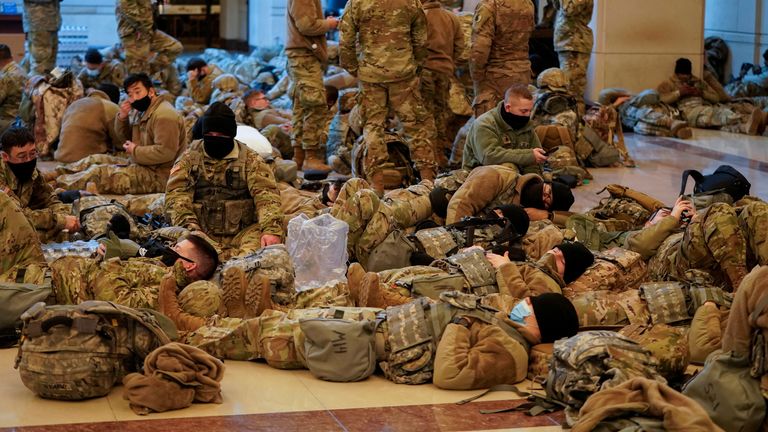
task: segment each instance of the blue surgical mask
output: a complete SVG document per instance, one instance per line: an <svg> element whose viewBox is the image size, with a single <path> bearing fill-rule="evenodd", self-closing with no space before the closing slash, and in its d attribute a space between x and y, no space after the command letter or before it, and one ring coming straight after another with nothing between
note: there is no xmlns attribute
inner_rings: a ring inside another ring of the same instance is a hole
<svg viewBox="0 0 768 432"><path fill-rule="evenodd" d="M510 320L514 322L522 325L526 325L525 318L531 315L532 311L527 301L523 300L516 305L512 310L509 315Z"/></svg>
<svg viewBox="0 0 768 432"><path fill-rule="evenodd" d="M91 77L98 77L100 73L99 69L86 69L86 74Z"/></svg>

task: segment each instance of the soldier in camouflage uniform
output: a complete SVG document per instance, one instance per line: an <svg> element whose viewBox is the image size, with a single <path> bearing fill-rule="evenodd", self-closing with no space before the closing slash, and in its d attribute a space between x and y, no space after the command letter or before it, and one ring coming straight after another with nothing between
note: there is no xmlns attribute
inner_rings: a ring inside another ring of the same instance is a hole
<svg viewBox="0 0 768 432"><path fill-rule="evenodd" d="M291 94L293 102L293 122L292 137L294 149L294 159L302 170L316 170L329 171L332 169L324 163L325 157L322 147L327 140L327 128L325 127L329 117L323 80L323 73L328 61L327 44L325 34L336 29L339 22L335 17L324 18L320 0L289 0L287 18L288 26L288 34L286 46L286 55L288 59L288 70L292 83Z"/></svg>
<svg viewBox="0 0 768 432"><path fill-rule="evenodd" d="M356 97L358 93L357 89L345 89L340 92L338 103L338 109L329 126L329 130L328 141L326 146L328 155L328 162L335 172L345 175L350 175L352 171L352 151L355 143L359 137L362 130L362 125L356 125L355 120L359 119L360 106L355 104Z"/></svg>
<svg viewBox="0 0 768 432"><path fill-rule="evenodd" d="M757 265L764 266L768 265L768 203L755 199L736 207L739 219L740 225L747 239L747 268L751 268ZM735 205L742 203L738 202Z"/></svg>
<svg viewBox="0 0 768 432"><path fill-rule="evenodd" d="M477 6L472 27L471 46L469 69L474 85L475 97L472 105L476 118L495 107L499 101L503 99L505 91L513 84L528 84L530 80L530 62L528 58L528 42L534 27L534 4L529 0L482 0Z"/></svg>
<svg viewBox="0 0 768 432"><path fill-rule="evenodd" d="M283 236L282 225L283 216L280 207L280 198L272 172L257 153L235 140L236 124L233 112L224 104L216 103L211 105L202 119L203 139L192 142L186 152L181 155L173 167L166 189L166 213L172 225L203 231L230 252L223 256L246 254L268 245L280 243Z"/></svg>
<svg viewBox="0 0 768 432"><path fill-rule="evenodd" d="M237 122L251 126L257 129L268 139L272 146L278 149L283 157L289 159L294 156L294 149L291 144L292 116L291 112L275 108L270 103L262 90L251 89L244 94L241 101L235 109L231 107L235 113Z"/></svg>
<svg viewBox="0 0 768 432"><path fill-rule="evenodd" d="M93 155L64 168L74 173L59 176L57 181L60 186L69 190L85 190L91 182L91 188L103 193L123 194L132 193L154 193L164 191L172 163L183 150L186 143L185 138L184 121L171 104L159 97L147 74L137 74L128 76L123 85L128 97L121 105L115 120L116 133L124 142L123 147L131 161L124 165L117 165L109 160L105 165L98 162L105 155Z"/></svg>
<svg viewBox="0 0 768 432"><path fill-rule="evenodd" d="M363 170L374 188L381 196L384 191L384 170L389 159L384 138L384 131L389 109L393 110L402 124L410 151L410 155L423 180L434 180L436 172L434 148L429 139L433 134L434 122L424 109L419 88L419 72L427 56L427 29L425 16L420 3L415 0L398 0L385 4L371 0L353 0L348 3L340 25L340 65L360 80L360 104L366 119L364 132L366 151Z"/></svg>
<svg viewBox="0 0 768 432"><path fill-rule="evenodd" d="M19 106L21 102L23 89L27 79L26 73L21 68L12 58L12 54L8 46L4 44L0 44L0 134L15 120L19 112Z"/></svg>
<svg viewBox="0 0 768 432"><path fill-rule="evenodd" d="M168 68L183 50L182 44L176 39L161 31L156 29L151 0L118 0L116 7L118 34L125 52L125 66L128 74L143 73L154 75L162 72L176 74L174 68Z"/></svg>
<svg viewBox="0 0 768 432"><path fill-rule="evenodd" d="M612 88L602 89L597 100L602 105L609 105L618 110L623 125L638 134L656 136L669 136L684 139L692 138L692 130L682 118L678 109L661 101L659 94L654 90L645 90L633 96L626 89Z"/></svg>
<svg viewBox="0 0 768 432"><path fill-rule="evenodd" d="M425 62L420 79L420 88L426 109L432 117L435 124L435 133L431 138L439 165L447 168L448 161L446 153L450 151L451 142L448 137L447 120L450 110L448 105L449 93L451 86L451 78L455 72L455 66L459 59L465 56L464 37L458 17L453 13L442 8L440 3L436 0L428 0L423 3L426 19L428 32L427 47L429 53Z"/></svg>
<svg viewBox="0 0 768 432"><path fill-rule="evenodd" d="M76 232L80 227L78 219L68 214L68 210L62 203L36 167L37 159L37 153L31 133L25 128L19 128L13 127L6 130L0 137L0 153L2 157L0 164L0 187L4 194L17 200L20 207L31 223L38 232L41 240L46 241L52 239L61 231L65 229L72 233Z"/></svg>
<svg viewBox="0 0 768 432"><path fill-rule="evenodd" d="M78 77L82 84L84 89L95 88L104 83L112 84L118 87L122 86L125 76L125 67L119 60L111 60L105 61L101 53L95 49L89 49L85 54L84 58L85 62L85 67L79 72Z"/></svg>
<svg viewBox="0 0 768 432"><path fill-rule="evenodd" d="M26 0L22 3L24 8L23 21L23 28L27 38L27 51L29 56L30 73L41 75L51 71L56 65L58 49L58 32L61 26L60 0Z"/></svg>
<svg viewBox="0 0 768 432"><path fill-rule="evenodd" d="M191 98L198 104L205 105L209 104L213 90L213 81L224 72L214 64L207 64L202 58L196 57L189 60L186 65L187 77L187 87Z"/></svg>
<svg viewBox="0 0 768 432"><path fill-rule="evenodd" d="M692 74L692 66L690 60L681 57L676 63L674 75L656 87L663 103L676 104L691 127L712 128L718 128L725 131L753 135L761 135L765 128L765 114L758 108L754 108L750 115L736 113L727 106L719 104L719 96L715 90L705 82Z"/></svg>
<svg viewBox="0 0 768 432"><path fill-rule="evenodd" d="M554 47L558 54L561 68L569 78L569 91L578 100L580 116L585 113L584 104L584 96L587 80L586 75L593 45L593 34L588 25L592 18L593 6L593 0L556 0L557 13L554 28Z"/></svg>
<svg viewBox="0 0 768 432"><path fill-rule="evenodd" d="M24 266L35 263L46 263L35 229L28 220L18 202L4 191L0 191L0 276L17 266Z"/></svg>

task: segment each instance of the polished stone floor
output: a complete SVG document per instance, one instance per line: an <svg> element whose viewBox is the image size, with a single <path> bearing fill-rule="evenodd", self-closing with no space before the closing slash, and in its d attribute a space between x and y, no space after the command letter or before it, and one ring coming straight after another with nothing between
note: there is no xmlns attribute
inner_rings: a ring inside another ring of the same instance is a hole
<svg viewBox="0 0 768 432"><path fill-rule="evenodd" d="M455 406L455 402L478 393L440 390L431 385L411 386L393 384L378 376L362 382L341 384L317 380L307 371L279 371L260 363L227 361L225 379L222 384L224 403L220 405L196 405L184 410L141 417L134 414L122 396L122 387L116 387L108 397L80 402L49 401L38 398L22 385L17 371L12 368L16 349L0 350L0 394L4 403L0 415L0 430L35 431L204 431L208 432L265 430L284 431L451 431L478 430L556 431L563 419L561 412L532 418L520 413L481 414L478 410L511 407L521 403L515 395L502 392L494 393L470 404ZM641 190L672 205L679 192L681 172L685 169L697 169L708 174L721 164L730 164L742 172L752 183L752 194L768 199L768 186L762 181L768 169L768 139L696 129L694 139L684 141L627 135L628 146L638 164L636 168L593 169L594 180L575 191L577 200L573 210L580 211L591 207L604 195L596 195L606 184L619 183ZM526 382L520 385L525 389L533 389L533 384Z"/></svg>

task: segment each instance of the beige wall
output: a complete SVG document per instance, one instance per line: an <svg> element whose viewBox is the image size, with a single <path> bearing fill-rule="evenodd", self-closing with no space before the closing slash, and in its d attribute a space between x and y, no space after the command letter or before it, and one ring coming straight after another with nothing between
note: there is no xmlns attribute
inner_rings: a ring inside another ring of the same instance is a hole
<svg viewBox="0 0 768 432"><path fill-rule="evenodd" d="M704 0L595 0L595 8L591 24L594 32L594 45L588 75L587 99L596 100L600 90L607 87L623 87L635 92L648 88L653 88L672 73L675 60L680 57L688 57L694 64L694 73L701 75L703 60L703 40Z"/></svg>

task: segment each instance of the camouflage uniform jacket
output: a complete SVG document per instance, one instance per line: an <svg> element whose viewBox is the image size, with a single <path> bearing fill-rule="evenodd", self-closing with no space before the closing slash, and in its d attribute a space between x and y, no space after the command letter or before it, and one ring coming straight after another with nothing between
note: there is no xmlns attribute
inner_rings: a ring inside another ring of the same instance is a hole
<svg viewBox="0 0 768 432"><path fill-rule="evenodd" d="M548 253L535 263L531 262L524 263L516 262L505 263L496 269L496 278L500 295L510 295L517 298L523 298L548 293L561 293L565 283L558 273L554 256Z"/></svg>
<svg viewBox="0 0 768 432"><path fill-rule="evenodd" d="M593 0L557 0L560 4L557 12L554 30L554 46L556 51L571 51L583 53L591 53L593 45L593 33L589 25L592 17L593 7Z"/></svg>
<svg viewBox="0 0 768 432"><path fill-rule="evenodd" d="M119 60L112 60L104 62L98 76L93 77L88 74L86 68L83 68L79 73L77 77L81 82L84 89L95 88L104 83L113 84L119 88L122 88L125 77L125 67Z"/></svg>
<svg viewBox="0 0 768 432"><path fill-rule="evenodd" d="M685 84L676 75L672 75L670 78L660 84L657 88L661 101L670 104L681 102L688 99L703 99L712 103L716 103L720 100L716 91L703 81L697 77L693 76L688 84L689 85L698 89L701 91L702 96L688 96L681 99L680 88Z"/></svg>
<svg viewBox="0 0 768 432"><path fill-rule="evenodd" d="M35 170L30 180L22 185L5 162L0 161L0 190L4 190L6 194L16 199L23 212L32 225L39 230L62 230L65 225L65 217L69 214L66 208L61 202L51 187L44 179L38 170Z"/></svg>
<svg viewBox="0 0 768 432"><path fill-rule="evenodd" d="M288 10L286 14L287 24L287 39L285 47L286 50L304 50L313 55L324 65L328 60L328 54L326 38L325 34L331 30L324 18L322 6L320 0L289 0L287 7Z"/></svg>
<svg viewBox="0 0 768 432"><path fill-rule="evenodd" d="M428 55L424 67L427 69L446 74L453 75L455 68L455 63L465 56L464 52L465 48L464 37L460 22L457 16L451 12L442 8L440 3L435 0L426 0L423 6L426 18L428 33L428 39L427 43Z"/></svg>
<svg viewBox="0 0 768 432"><path fill-rule="evenodd" d="M641 255L643 260L648 260L654 256L667 238L677 232L680 224L678 220L671 216L667 216L654 225L645 228L641 230L627 232L625 238L623 247Z"/></svg>
<svg viewBox="0 0 768 432"><path fill-rule="evenodd" d="M18 114L24 87L28 77L17 63L12 61L0 70L0 123L4 120L11 122Z"/></svg>
<svg viewBox="0 0 768 432"><path fill-rule="evenodd" d="M187 83L190 95L196 103L205 105L209 103L213 89L213 81L224 72L214 64L208 64L209 73L201 80L197 78L190 79Z"/></svg>
<svg viewBox="0 0 768 432"><path fill-rule="evenodd" d="M482 115L474 121L468 132L464 148L462 169L470 170L478 166L506 164L513 164L523 171L539 172L536 164L532 149L541 147L540 141L534 131L532 122L518 130L512 128L502 119L500 111L503 107L503 101L498 104L496 108Z"/></svg>
<svg viewBox="0 0 768 432"><path fill-rule="evenodd" d="M378 0L349 0L340 24L340 65L364 82L379 83L394 82L412 78L427 58L427 27L425 15L418 0L389 0L385 2Z"/></svg>
<svg viewBox="0 0 768 432"><path fill-rule="evenodd" d="M33 2L29 1L23 1L24 14L23 12L23 30L26 34L32 31L41 31L56 32L60 29L61 25L60 0L53 0L45 1L37 0Z"/></svg>
<svg viewBox="0 0 768 432"><path fill-rule="evenodd" d="M186 138L183 119L170 104L159 97L155 97L150 106L143 114L135 110L131 111L127 119L121 120L118 114L115 118L115 131L122 141L129 140L138 145L130 156L132 162L155 169L155 171L167 173L177 156L184 150Z"/></svg>
<svg viewBox="0 0 768 432"><path fill-rule="evenodd" d="M519 204L520 188L525 184L538 176L534 174L528 174L521 177L516 169L497 165L489 165L474 169L450 199L446 217L446 224L451 224L459 221L466 216L476 216L484 210L502 204Z"/></svg>
<svg viewBox="0 0 768 432"><path fill-rule="evenodd" d="M487 72L506 76L511 72L516 73L529 71L530 65L528 58L528 42L534 27L534 6L530 0L482 0L477 6L472 27L470 61L469 65L471 76L474 81L483 81Z"/></svg>
<svg viewBox="0 0 768 432"><path fill-rule="evenodd" d="M135 34L148 34L153 32L154 21L152 5L150 0L117 0L116 9L118 32L119 37L123 38Z"/></svg>
<svg viewBox="0 0 768 432"><path fill-rule="evenodd" d="M166 208L172 225L186 227L192 224L201 226L193 206L196 185L200 176L212 184L221 186L226 184L226 173L231 164L241 158L241 153L245 153L246 180L247 186L254 203L261 233L283 236L283 218L280 195L271 169L257 153L238 141L233 151L223 159L213 159L204 152L202 139L191 143L189 147L179 158L173 168L166 188ZM202 167L198 173L192 172Z"/></svg>

